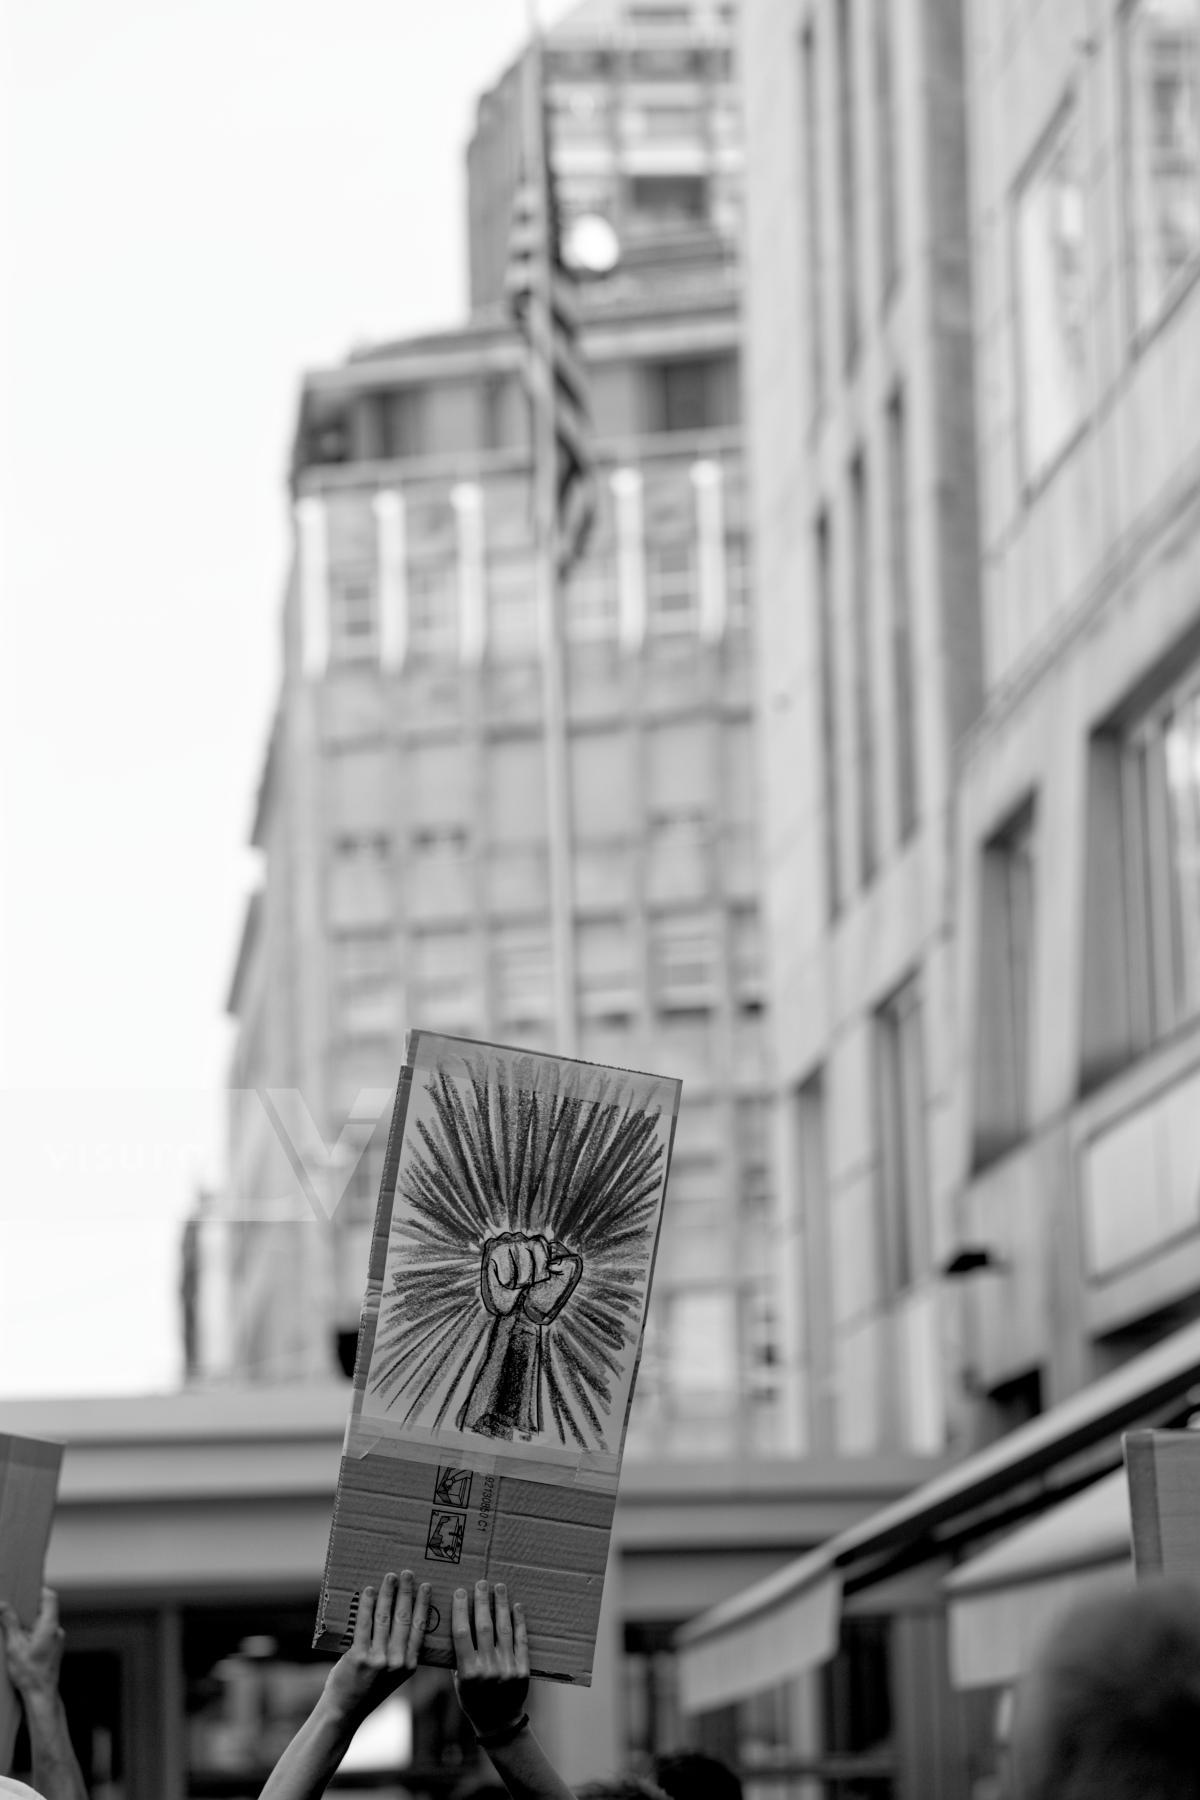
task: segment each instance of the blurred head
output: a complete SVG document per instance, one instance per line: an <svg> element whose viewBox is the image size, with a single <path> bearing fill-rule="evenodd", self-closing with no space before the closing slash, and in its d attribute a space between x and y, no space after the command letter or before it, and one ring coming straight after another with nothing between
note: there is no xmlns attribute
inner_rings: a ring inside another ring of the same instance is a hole
<svg viewBox="0 0 1200 1800"><path fill-rule="evenodd" d="M654 1773L656 1781L671 1800L742 1800L742 1787L739 1778L723 1761L700 1752L684 1751L657 1760Z"/></svg>
<svg viewBox="0 0 1200 1800"><path fill-rule="evenodd" d="M1153 1581L1127 1593L1099 1598L1075 1608L1051 1635L1018 1690L1011 1743L1013 1800L1200 1800L1200 1589L1179 1582Z"/></svg>

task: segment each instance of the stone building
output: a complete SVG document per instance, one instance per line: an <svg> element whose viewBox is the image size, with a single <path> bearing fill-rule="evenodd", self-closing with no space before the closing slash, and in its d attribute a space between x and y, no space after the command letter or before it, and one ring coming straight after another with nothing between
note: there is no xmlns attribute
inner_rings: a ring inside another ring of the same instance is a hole
<svg viewBox="0 0 1200 1800"><path fill-rule="evenodd" d="M230 1082L232 1370L250 1377L313 1376L350 1363L390 1098L408 1025L548 1050L554 1043L546 779L553 764L569 791L575 1038L582 1057L682 1076L684 1099L631 1444L692 1456L774 1449L776 1386L770 1255L765 1010L760 951L758 822L748 526L739 424L737 203L741 183L728 9L584 7L549 34L544 54L548 114L564 228L603 217L623 251L616 268L584 289L582 339L592 390L600 510L588 553L563 592L567 701L565 730L547 729L531 535L531 459L522 347L500 297L515 159L520 66L483 99L470 157L473 313L463 327L362 352L304 380L294 448L295 556L283 613L283 682L259 791L253 838L262 855L262 886L250 900L230 998L238 1034Z"/></svg>

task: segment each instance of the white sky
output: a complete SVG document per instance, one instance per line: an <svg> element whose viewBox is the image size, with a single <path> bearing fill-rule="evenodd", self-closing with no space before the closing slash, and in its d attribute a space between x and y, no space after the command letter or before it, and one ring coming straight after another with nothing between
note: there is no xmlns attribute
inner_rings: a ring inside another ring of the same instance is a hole
<svg viewBox="0 0 1200 1800"><path fill-rule="evenodd" d="M523 0L0 0L0 1146L0 1394L155 1390L178 1379L177 1266L179 1228L198 1182L220 1174L221 1089L228 1039L221 1013L252 863L244 845L277 672L275 651L287 541L284 477L300 371L341 358L353 344L456 321L466 301L463 160L475 99L517 53L525 26ZM547 22L569 9L563 0L543 0Z"/></svg>

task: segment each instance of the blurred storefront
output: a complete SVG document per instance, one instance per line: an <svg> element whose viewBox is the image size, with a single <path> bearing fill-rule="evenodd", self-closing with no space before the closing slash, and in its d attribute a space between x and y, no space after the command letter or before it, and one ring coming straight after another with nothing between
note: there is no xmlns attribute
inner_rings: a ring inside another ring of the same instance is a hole
<svg viewBox="0 0 1200 1800"><path fill-rule="evenodd" d="M9 1402L0 1405L0 1429L68 1444L46 1576L59 1591L68 1644L62 1687L82 1763L94 1800L249 1800L310 1707L330 1665L309 1650L349 1392L345 1383L196 1390L151 1398ZM571 1780L639 1763L684 1741L672 1639L680 1623L772 1572L910 1489L930 1467L908 1458L871 1458L858 1463L765 1461L738 1465L629 1463L623 1482L593 1687L588 1692L535 1683L532 1709L547 1746ZM451 1797L485 1771L444 1674L423 1669L359 1736L339 1781L382 1794Z"/></svg>

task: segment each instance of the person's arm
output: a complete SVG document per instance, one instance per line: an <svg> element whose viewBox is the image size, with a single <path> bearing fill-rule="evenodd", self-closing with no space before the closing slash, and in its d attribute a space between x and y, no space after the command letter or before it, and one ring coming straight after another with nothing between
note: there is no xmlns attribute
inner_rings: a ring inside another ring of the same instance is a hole
<svg viewBox="0 0 1200 1800"><path fill-rule="evenodd" d="M378 1592L368 1586L362 1590L351 1647L332 1668L316 1706L286 1749L261 1791L260 1800L318 1800L342 1760L357 1729L369 1714L415 1671L429 1613L430 1589L428 1582L416 1588L412 1573L405 1569L399 1580L391 1573L385 1576Z"/></svg>
<svg viewBox="0 0 1200 1800"><path fill-rule="evenodd" d="M0 1622L7 1672L22 1700L30 1739L34 1783L45 1800L87 1800L87 1791L71 1741L58 1685L65 1636L58 1619L57 1598L52 1588L43 1588L38 1616L31 1630L25 1631L12 1607L0 1601Z"/></svg>
<svg viewBox="0 0 1200 1800"><path fill-rule="evenodd" d="M452 1634L456 1663L455 1683L460 1704L512 1800L576 1800L572 1792L554 1769L531 1728L525 1709L530 1683L527 1635L523 1610L518 1602L510 1608L505 1585L497 1582L494 1592L494 1623L489 1584L482 1580L476 1584L473 1610L466 1589L455 1590L452 1608Z"/></svg>

